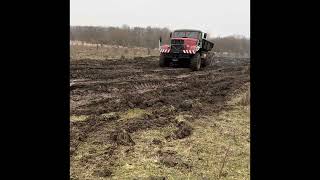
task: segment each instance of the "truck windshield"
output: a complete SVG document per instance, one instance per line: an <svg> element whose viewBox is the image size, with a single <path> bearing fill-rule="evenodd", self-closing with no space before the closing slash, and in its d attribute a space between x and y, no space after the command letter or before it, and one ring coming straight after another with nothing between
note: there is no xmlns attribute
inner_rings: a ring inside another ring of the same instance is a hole
<svg viewBox="0 0 320 180"><path fill-rule="evenodd" d="M198 39L199 35L199 32L189 31L177 31L175 32L174 32L172 37L175 38L193 38Z"/></svg>

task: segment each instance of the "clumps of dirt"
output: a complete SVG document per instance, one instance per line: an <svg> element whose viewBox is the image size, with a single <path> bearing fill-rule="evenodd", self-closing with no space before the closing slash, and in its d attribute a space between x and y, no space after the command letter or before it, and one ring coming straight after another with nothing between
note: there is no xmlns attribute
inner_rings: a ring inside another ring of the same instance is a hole
<svg viewBox="0 0 320 180"><path fill-rule="evenodd" d="M182 160L182 156L178 155L177 152L169 150L164 151L160 150L159 149L158 153L160 157L160 163L161 163L168 167L177 167L175 166L185 169L191 169L191 165L188 163Z"/></svg>
<svg viewBox="0 0 320 180"><path fill-rule="evenodd" d="M69 152L70 156L73 155L76 150L76 148L75 147L71 147L70 145L70 149Z"/></svg>
<svg viewBox="0 0 320 180"><path fill-rule="evenodd" d="M143 179L148 180L164 180L168 179L164 176L151 176L153 175L150 176L146 178L136 177L132 179L135 180L139 180Z"/></svg>
<svg viewBox="0 0 320 180"><path fill-rule="evenodd" d="M116 114L111 115L111 114L106 115L108 116L102 115L90 115L87 119L89 120L77 122L70 122L71 129L70 136L70 156L74 155L74 154L77 149L79 144L86 141L87 137L94 131L98 130L106 125L106 121L110 121L119 118Z"/></svg>
<svg viewBox="0 0 320 180"><path fill-rule="evenodd" d="M95 163L95 159L94 155L88 154L90 155L85 155L80 158L80 164L83 165L94 164Z"/></svg>
<svg viewBox="0 0 320 180"><path fill-rule="evenodd" d="M130 108L136 108L141 106L142 104L143 106L143 99L137 96L134 96L127 94L124 96L124 98L127 102L127 106Z"/></svg>
<svg viewBox="0 0 320 180"><path fill-rule="evenodd" d="M158 139L153 139L152 142L152 144L158 145L162 144L162 141Z"/></svg>
<svg viewBox="0 0 320 180"><path fill-rule="evenodd" d="M114 112L110 112L110 113L97 114L89 115L87 119L91 121L88 121L90 125L94 126L101 125L105 122L102 121L112 121L116 120L120 118L119 114Z"/></svg>
<svg viewBox="0 0 320 180"><path fill-rule="evenodd" d="M94 154L98 151L96 149L92 148L91 147L88 151L89 154Z"/></svg>
<svg viewBox="0 0 320 180"><path fill-rule="evenodd" d="M167 117L173 115L174 115L177 110L174 106L170 105L166 106L160 106L160 108L154 109L152 112L153 115L158 118L161 117Z"/></svg>
<svg viewBox="0 0 320 180"><path fill-rule="evenodd" d="M131 146L124 151L126 154L130 154L134 152L135 151L134 146Z"/></svg>
<svg viewBox="0 0 320 180"><path fill-rule="evenodd" d="M79 180L79 178L75 177L70 177L70 180Z"/></svg>
<svg viewBox="0 0 320 180"><path fill-rule="evenodd" d="M74 90L78 88L82 88L86 86L85 85L77 84L73 82L71 83L70 84L70 91Z"/></svg>
<svg viewBox="0 0 320 180"><path fill-rule="evenodd" d="M160 158L160 162L166 166L169 167L174 167L180 163L182 163L181 159L171 154L166 154L168 155L164 155Z"/></svg>
<svg viewBox="0 0 320 180"><path fill-rule="evenodd" d="M131 102L128 102L127 106L128 104L128 107L133 108L136 106Z"/></svg>
<svg viewBox="0 0 320 180"><path fill-rule="evenodd" d="M178 128L172 132L164 137L167 141L175 140L178 139L182 139L187 137L191 135L193 130L193 129L189 122L184 119L179 118L179 115L178 118L176 117L174 122L172 123L176 124L176 128Z"/></svg>
<svg viewBox="0 0 320 180"><path fill-rule="evenodd" d="M152 99L150 98L151 99L146 99L143 103L145 107L149 107L156 106L158 107L163 105L165 104L165 100L163 98L159 98L157 97Z"/></svg>
<svg viewBox="0 0 320 180"><path fill-rule="evenodd" d="M126 131L131 133L139 130L151 128L155 128L164 127L173 122L173 119L169 117L157 117L153 119L149 118L148 114L147 116L139 118L132 119L123 124L121 127L126 130Z"/></svg>
<svg viewBox="0 0 320 180"><path fill-rule="evenodd" d="M107 148L106 151L102 154L109 156L109 157L113 155L115 150L118 149L114 146L111 146Z"/></svg>
<svg viewBox="0 0 320 180"><path fill-rule="evenodd" d="M194 102L191 100L185 100L178 106L184 111L188 111L192 109L193 105Z"/></svg>
<svg viewBox="0 0 320 180"><path fill-rule="evenodd" d="M95 170L92 174L93 176L100 177L110 177L112 175L112 171L107 168L99 170Z"/></svg>
<svg viewBox="0 0 320 180"><path fill-rule="evenodd" d="M149 176L148 180L166 180L167 178L163 176Z"/></svg>
<svg viewBox="0 0 320 180"><path fill-rule="evenodd" d="M210 178L206 177L201 177L201 180L210 180Z"/></svg>
<svg viewBox="0 0 320 180"><path fill-rule="evenodd" d="M187 137L191 135L193 129L190 124L185 121L182 121L178 123L177 126L178 129L175 131L174 132L174 139L182 139Z"/></svg>
<svg viewBox="0 0 320 180"><path fill-rule="evenodd" d="M110 112L112 113L108 113L102 114L100 115L102 120L105 120L110 121L115 120L120 118L119 114L118 114L114 112Z"/></svg>
<svg viewBox="0 0 320 180"><path fill-rule="evenodd" d="M136 144L135 143L132 139L130 135L127 131L123 130L117 130L119 131L115 131L110 134L111 140L117 144L120 145L128 146L132 146Z"/></svg>

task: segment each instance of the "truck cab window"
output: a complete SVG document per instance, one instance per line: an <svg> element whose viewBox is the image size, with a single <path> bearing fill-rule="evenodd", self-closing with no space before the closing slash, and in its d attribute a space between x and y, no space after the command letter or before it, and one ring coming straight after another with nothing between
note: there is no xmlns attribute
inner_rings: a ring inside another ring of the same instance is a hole
<svg viewBox="0 0 320 180"><path fill-rule="evenodd" d="M197 40L199 33L200 32L186 31L187 32L182 31L177 31L173 33L173 38L196 38Z"/></svg>

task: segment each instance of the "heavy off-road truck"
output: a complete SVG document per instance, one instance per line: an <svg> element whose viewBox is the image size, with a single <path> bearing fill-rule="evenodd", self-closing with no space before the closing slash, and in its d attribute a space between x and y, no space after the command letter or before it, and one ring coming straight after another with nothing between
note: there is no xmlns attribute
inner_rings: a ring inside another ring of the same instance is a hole
<svg viewBox="0 0 320 180"><path fill-rule="evenodd" d="M202 67L209 66L207 65L212 65L213 61L212 57L213 53L209 51L211 51L214 45L214 43L207 40L207 34L199 30L185 29L180 29L174 31L170 33L170 44L162 44L162 37L160 37L159 42L159 46L160 54L159 63L160 67L166 67L172 64L186 63L192 70L197 71Z"/></svg>

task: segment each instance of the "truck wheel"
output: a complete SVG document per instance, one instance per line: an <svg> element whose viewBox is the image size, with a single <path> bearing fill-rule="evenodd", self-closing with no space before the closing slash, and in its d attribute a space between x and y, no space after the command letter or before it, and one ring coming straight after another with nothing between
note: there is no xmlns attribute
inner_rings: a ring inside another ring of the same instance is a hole
<svg viewBox="0 0 320 180"><path fill-rule="evenodd" d="M204 62L204 66L213 66L214 64L214 58L213 60L214 57L211 53L206 59Z"/></svg>
<svg viewBox="0 0 320 180"><path fill-rule="evenodd" d="M191 58L190 63L190 67L193 71L197 71L200 70L201 64L201 58L199 53L197 53Z"/></svg>
<svg viewBox="0 0 320 180"><path fill-rule="evenodd" d="M211 58L207 58L205 61L204 65L205 67L208 66L212 66L212 59Z"/></svg>
<svg viewBox="0 0 320 180"><path fill-rule="evenodd" d="M214 65L214 61L213 56L210 60L210 66L213 66Z"/></svg>
<svg viewBox="0 0 320 180"><path fill-rule="evenodd" d="M161 67L165 67L168 66L168 62L166 58L165 58L163 54L160 54L159 62L159 66Z"/></svg>
<svg viewBox="0 0 320 180"><path fill-rule="evenodd" d="M201 66L204 67L209 66L208 63L209 60L207 58L205 59L201 59Z"/></svg>

